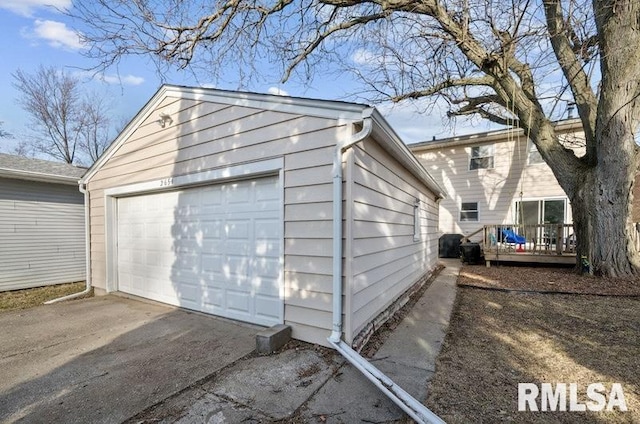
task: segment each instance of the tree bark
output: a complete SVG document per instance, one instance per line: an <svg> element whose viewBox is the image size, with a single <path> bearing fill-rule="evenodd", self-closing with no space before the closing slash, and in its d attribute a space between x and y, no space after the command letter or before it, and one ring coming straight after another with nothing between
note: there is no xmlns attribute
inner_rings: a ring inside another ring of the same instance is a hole
<svg viewBox="0 0 640 424"><path fill-rule="evenodd" d="M640 76L640 54L637 49L640 44L640 6L636 0L595 0L594 5L600 42L600 57L602 77L595 137L597 159L593 172L592 193L583 193L588 198L593 196L592 205L584 205L593 210L577 212L588 216L591 227L588 250L594 273L605 276L636 275L640 274L640 256L632 244L630 231L632 211L633 187L639 163L638 148L633 137L638 128Z"/></svg>

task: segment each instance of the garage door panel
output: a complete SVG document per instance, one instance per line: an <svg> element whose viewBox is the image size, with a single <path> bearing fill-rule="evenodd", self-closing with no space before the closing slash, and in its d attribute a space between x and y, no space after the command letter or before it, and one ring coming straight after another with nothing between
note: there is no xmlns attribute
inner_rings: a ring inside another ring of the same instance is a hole
<svg viewBox="0 0 640 424"><path fill-rule="evenodd" d="M281 231L279 225L279 220L275 219L265 218L259 218L255 219L254 226L256 239L261 240L277 240L279 236Z"/></svg>
<svg viewBox="0 0 640 424"><path fill-rule="evenodd" d="M265 297L275 298L279 298L279 287L277 279L263 278L255 278L257 279L252 279L251 284L255 292Z"/></svg>
<svg viewBox="0 0 640 424"><path fill-rule="evenodd" d="M198 305L200 297L200 288L198 284L194 284L188 281L180 281L180 290L178 294L180 298L183 302L188 302L194 305Z"/></svg>
<svg viewBox="0 0 640 424"><path fill-rule="evenodd" d="M240 291L236 290L228 289L226 293L227 308L231 310L235 313L240 313L244 314L249 315L250 307L250 293L245 291Z"/></svg>
<svg viewBox="0 0 640 424"><path fill-rule="evenodd" d="M277 279L280 273L280 263L279 258L273 258L261 257L256 260L253 267L254 275L262 278L266 278Z"/></svg>
<svg viewBox="0 0 640 424"><path fill-rule="evenodd" d="M278 178L272 177L259 179L118 199L118 268L119 290L183 307L265 325L283 323L280 273L281 227L280 216L281 202Z"/></svg>
<svg viewBox="0 0 640 424"><path fill-rule="evenodd" d="M224 306L223 300L224 296L224 289L217 287L213 287L206 284L206 291L202 292L203 300L202 306L203 306L202 312L206 312L220 314L223 312Z"/></svg>

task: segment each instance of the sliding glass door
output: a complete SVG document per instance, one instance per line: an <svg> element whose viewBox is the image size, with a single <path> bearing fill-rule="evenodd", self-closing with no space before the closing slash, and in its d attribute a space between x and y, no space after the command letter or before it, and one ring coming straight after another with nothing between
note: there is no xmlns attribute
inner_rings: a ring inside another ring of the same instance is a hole
<svg viewBox="0 0 640 424"><path fill-rule="evenodd" d="M536 245L542 243L549 245L555 243L557 229L557 225L552 224L564 224L566 216L567 204L567 199L540 199L538 200L530 200L516 201L515 206L515 210L516 216L514 221L519 225L525 225L520 231L528 241L536 241Z"/></svg>

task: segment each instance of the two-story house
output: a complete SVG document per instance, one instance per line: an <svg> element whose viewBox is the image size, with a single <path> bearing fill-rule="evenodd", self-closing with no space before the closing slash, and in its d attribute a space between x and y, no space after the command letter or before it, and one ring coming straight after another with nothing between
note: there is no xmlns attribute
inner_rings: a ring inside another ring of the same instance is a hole
<svg viewBox="0 0 640 424"><path fill-rule="evenodd" d="M572 222L571 204L548 166L542 159L536 147L521 129L510 129L410 144L410 149L449 195L440 202L439 234L452 233L469 234L489 224L551 224ZM584 150L584 137L580 121L576 118L557 122L556 130L565 145L575 150L579 156Z"/></svg>

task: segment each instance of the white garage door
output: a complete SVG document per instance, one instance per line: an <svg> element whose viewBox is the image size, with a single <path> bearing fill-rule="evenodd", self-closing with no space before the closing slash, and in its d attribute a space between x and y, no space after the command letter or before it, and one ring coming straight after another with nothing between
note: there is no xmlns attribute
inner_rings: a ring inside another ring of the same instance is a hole
<svg viewBox="0 0 640 424"><path fill-rule="evenodd" d="M283 322L283 300L281 294L281 275L280 256L281 244L280 191L277 177L263 178L118 199L117 251L118 271L118 290L170 304L235 319L269 326Z"/></svg>

